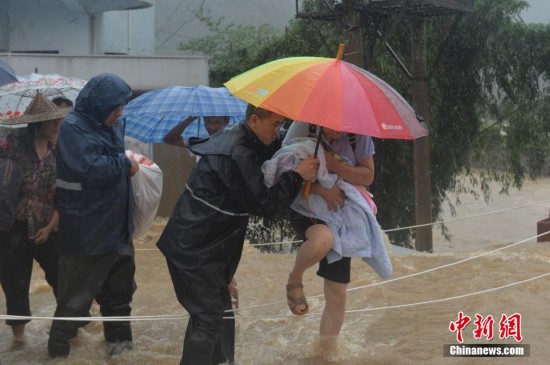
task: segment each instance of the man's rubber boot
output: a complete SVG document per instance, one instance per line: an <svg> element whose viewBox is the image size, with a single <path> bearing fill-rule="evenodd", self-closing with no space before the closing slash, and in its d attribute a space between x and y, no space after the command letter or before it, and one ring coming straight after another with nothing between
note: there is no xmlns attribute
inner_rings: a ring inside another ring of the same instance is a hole
<svg viewBox="0 0 550 365"><path fill-rule="evenodd" d="M70 352L70 340L63 340L50 335L48 342L48 351L49 355L53 358L60 357L67 357Z"/></svg>

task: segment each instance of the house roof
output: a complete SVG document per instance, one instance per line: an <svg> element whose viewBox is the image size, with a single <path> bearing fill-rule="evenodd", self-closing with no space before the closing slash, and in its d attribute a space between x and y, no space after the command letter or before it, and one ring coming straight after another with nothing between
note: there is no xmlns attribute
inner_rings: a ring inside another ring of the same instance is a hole
<svg viewBox="0 0 550 365"><path fill-rule="evenodd" d="M153 7L153 0L59 0L64 5L71 11L75 13L81 13L85 12L95 14L109 11L122 10L129 10Z"/></svg>

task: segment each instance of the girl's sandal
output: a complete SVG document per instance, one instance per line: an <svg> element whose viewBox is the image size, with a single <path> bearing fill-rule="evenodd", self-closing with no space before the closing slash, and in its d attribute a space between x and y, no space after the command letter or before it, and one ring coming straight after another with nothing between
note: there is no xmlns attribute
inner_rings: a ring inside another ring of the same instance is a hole
<svg viewBox="0 0 550 365"><path fill-rule="evenodd" d="M296 298L289 295L289 292L294 289L303 288L303 284L301 283L286 284L287 296L287 303L292 313L296 315L303 315L307 313L309 309L305 296L301 296ZM305 307L301 312L295 308L300 305L305 305Z"/></svg>

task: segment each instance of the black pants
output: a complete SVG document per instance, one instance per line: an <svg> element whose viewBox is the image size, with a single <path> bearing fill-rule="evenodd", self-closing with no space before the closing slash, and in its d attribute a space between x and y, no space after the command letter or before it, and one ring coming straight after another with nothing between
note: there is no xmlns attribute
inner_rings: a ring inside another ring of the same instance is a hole
<svg viewBox="0 0 550 365"><path fill-rule="evenodd" d="M183 346L183 353L180 365L216 365L227 362L230 364L234 364L235 330L235 319L223 319L224 316L233 317L233 312L229 311L232 307L228 286L229 282L213 284L206 274L201 281L201 276L195 271L191 277L177 261L177 259L167 258L167 263L177 297L181 305L187 310L190 315Z"/></svg>
<svg viewBox="0 0 550 365"><path fill-rule="evenodd" d="M92 256L71 256L61 255L59 259L59 276L57 302L55 317L83 317L87 316L94 298L100 306L101 316L129 316L131 312L130 304L136 288L134 279L135 265L133 256L116 252L111 252ZM104 326L104 333L106 342L113 342L132 341L130 321L105 321ZM50 330L50 341L59 342L65 342L76 336L77 330L82 323L75 321L54 320Z"/></svg>
<svg viewBox="0 0 550 365"><path fill-rule="evenodd" d="M46 280L53 289L55 296L56 292L58 273L58 257L55 249L56 233L52 233L46 242L38 245L32 240L28 240L28 228L26 223L17 221L11 226L9 231L0 231L0 282L6 298L7 315L31 316L29 297L29 292L34 258L44 271ZM6 320L7 325L18 325L27 323L31 320Z"/></svg>

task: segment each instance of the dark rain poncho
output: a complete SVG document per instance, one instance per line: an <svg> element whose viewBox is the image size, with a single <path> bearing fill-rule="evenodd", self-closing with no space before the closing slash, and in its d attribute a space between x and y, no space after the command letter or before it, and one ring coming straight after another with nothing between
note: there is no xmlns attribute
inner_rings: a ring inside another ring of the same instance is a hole
<svg viewBox="0 0 550 365"><path fill-rule="evenodd" d="M283 174L279 183L268 189L264 183L260 165L272 157L276 146L265 146L255 135L245 122L215 135L210 140L190 147L191 151L202 157L195 167L186 185L186 189L180 197L157 245L166 257L177 257L185 266L193 276L218 275L218 280L226 282L232 278L240 257L249 215L265 216L285 211L298 193L303 181L299 174L292 171Z"/></svg>
<svg viewBox="0 0 550 365"><path fill-rule="evenodd" d="M86 84L77 97L74 110L67 116L61 127L56 149L57 155L57 187L55 197L55 204L60 216L59 230L61 238L60 254L85 256L114 251L129 242L133 228L132 219L129 220L129 193L131 188L129 174L131 164L126 155L121 122L109 127L103 124L108 115L119 106L125 104L131 96L131 89L122 79L114 75L104 74L95 77Z"/></svg>
<svg viewBox="0 0 550 365"><path fill-rule="evenodd" d="M273 155L277 146L264 146L245 122L232 128L216 134L207 141L190 147L191 151L201 156L188 181L186 189L180 197L170 218L157 244L166 257L178 299L191 316L185 337L182 364L216 364L228 361L232 363L234 355L234 320L223 320L224 311L231 308L227 286L235 273L242 253L244 238L250 214L263 216L285 211L298 193L303 181L300 175L292 171L284 173L279 182L271 188L266 187L260 166Z"/></svg>

